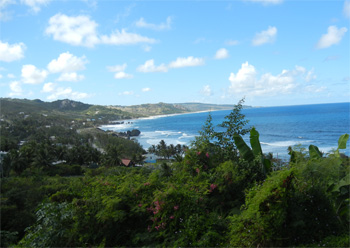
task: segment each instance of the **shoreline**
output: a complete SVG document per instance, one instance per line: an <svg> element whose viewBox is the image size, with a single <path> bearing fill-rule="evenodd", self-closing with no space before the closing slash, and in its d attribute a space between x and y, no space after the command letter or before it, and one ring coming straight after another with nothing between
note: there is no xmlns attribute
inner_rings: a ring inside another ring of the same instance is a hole
<svg viewBox="0 0 350 248"><path fill-rule="evenodd" d="M135 120L139 120L154 119L166 117L183 115L192 114L203 113L208 112L225 111L230 110L231 109L220 109L216 110L206 110L190 112L179 113L167 114L155 115L144 117L140 117L129 119L124 119L112 121L113 122L131 122ZM115 125L122 125L124 124L109 123L109 124L102 125L100 126Z"/></svg>

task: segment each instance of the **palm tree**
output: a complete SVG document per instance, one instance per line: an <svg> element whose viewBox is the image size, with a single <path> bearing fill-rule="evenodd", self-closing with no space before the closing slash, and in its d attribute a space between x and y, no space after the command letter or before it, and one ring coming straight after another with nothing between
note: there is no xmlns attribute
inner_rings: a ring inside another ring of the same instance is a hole
<svg viewBox="0 0 350 248"><path fill-rule="evenodd" d="M14 170L18 176L19 175L27 168L25 167L27 167L24 159L20 155L18 151L14 149L13 149L4 157L3 164L3 174L4 176L8 176L11 170Z"/></svg>
<svg viewBox="0 0 350 248"><path fill-rule="evenodd" d="M47 145L49 144L41 144L37 149L35 153L35 156L33 160L32 165L35 167L41 168L46 167L50 167L53 161L52 156L52 155L50 152L50 147Z"/></svg>
<svg viewBox="0 0 350 248"><path fill-rule="evenodd" d="M104 161L106 166L108 167L113 166L119 166L121 163L121 157L120 159L121 151L120 147L121 146L117 147L114 145L109 145L107 148L107 152L106 152Z"/></svg>

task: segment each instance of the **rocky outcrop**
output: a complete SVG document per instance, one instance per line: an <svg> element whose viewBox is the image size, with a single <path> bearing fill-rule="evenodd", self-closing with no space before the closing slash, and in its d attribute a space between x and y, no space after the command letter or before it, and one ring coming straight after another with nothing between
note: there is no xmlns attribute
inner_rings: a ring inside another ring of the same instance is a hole
<svg viewBox="0 0 350 248"><path fill-rule="evenodd" d="M137 129L134 129L130 131L129 129L127 132L113 132L113 134L111 135L124 138L136 137L140 135L141 133L142 132Z"/></svg>
<svg viewBox="0 0 350 248"><path fill-rule="evenodd" d="M133 129L132 131L127 131L127 134L132 137L133 136L139 136L141 132L137 129Z"/></svg>

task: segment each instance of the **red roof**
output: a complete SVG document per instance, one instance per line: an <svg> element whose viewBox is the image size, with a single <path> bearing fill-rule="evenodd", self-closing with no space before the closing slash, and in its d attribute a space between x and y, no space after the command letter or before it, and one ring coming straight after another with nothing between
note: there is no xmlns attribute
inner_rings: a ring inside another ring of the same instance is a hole
<svg viewBox="0 0 350 248"><path fill-rule="evenodd" d="M122 164L128 167L130 165L131 161L130 159L122 159Z"/></svg>

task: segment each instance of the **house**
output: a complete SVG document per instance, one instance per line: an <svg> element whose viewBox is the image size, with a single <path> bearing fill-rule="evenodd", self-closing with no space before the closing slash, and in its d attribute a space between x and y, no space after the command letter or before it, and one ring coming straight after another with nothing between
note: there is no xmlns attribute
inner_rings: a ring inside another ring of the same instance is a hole
<svg viewBox="0 0 350 248"><path fill-rule="evenodd" d="M145 157L144 162L147 163L156 163L157 159L159 159L159 157L157 155L153 154L145 154L144 157Z"/></svg>
<svg viewBox="0 0 350 248"><path fill-rule="evenodd" d="M121 160L122 164L123 165L127 167L131 167L135 165L135 164L132 160L128 159L123 159Z"/></svg>

